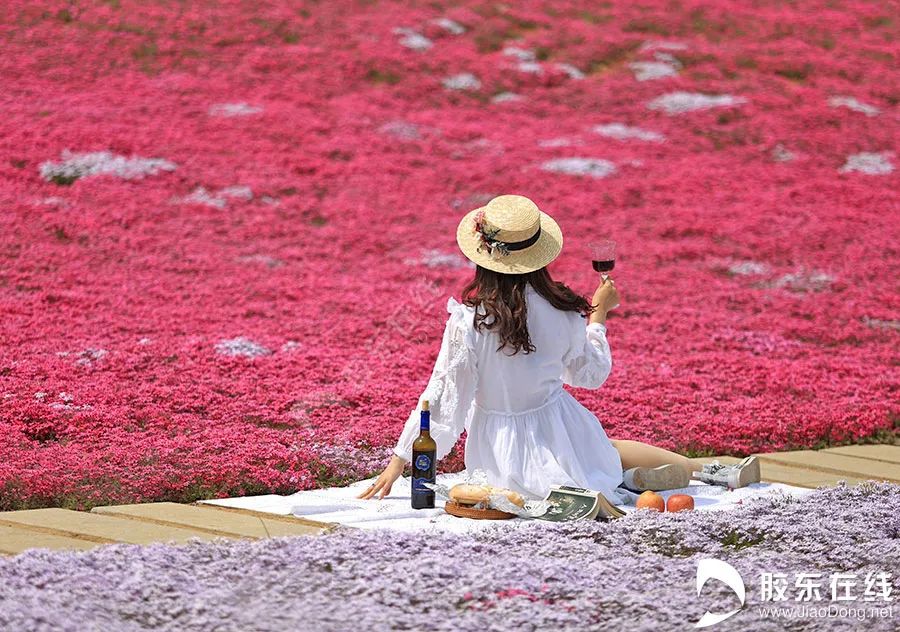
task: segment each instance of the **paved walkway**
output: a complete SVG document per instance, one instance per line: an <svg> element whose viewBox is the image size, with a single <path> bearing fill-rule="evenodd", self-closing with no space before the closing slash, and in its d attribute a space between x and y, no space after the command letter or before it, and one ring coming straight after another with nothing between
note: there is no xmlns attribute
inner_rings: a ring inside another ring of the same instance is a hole
<svg viewBox="0 0 900 632"><path fill-rule="evenodd" d="M325 534L334 529L335 525L294 517L284 517L250 511L203 505L191 505L164 502L158 503L96 507L90 513L51 508L0 513L0 554L15 554L29 548L72 549L87 549L100 545L114 543L146 544L156 542L184 543L192 537L210 540L217 538L257 539L293 535ZM811 488L836 484L840 479L852 484L869 479L900 483L900 445L855 445L816 451L801 451L760 454L763 480ZM716 457L722 462L736 462L735 457Z"/></svg>

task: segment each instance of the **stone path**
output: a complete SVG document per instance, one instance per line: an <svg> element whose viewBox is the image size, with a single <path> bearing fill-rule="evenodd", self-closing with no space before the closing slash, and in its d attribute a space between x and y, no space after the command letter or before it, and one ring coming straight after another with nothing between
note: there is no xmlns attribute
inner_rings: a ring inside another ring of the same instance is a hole
<svg viewBox="0 0 900 632"><path fill-rule="evenodd" d="M0 513L0 554L16 554L30 548L69 549L87 549L104 544L116 543L147 544L155 542L185 543L191 538L210 540L217 538L254 539L296 535L326 534L337 526L297 517L285 517L244 510L204 505L191 505L162 502L156 503L97 507L87 512L51 508ZM852 485L870 479L900 483L900 445L854 445L815 451L809 450L760 454L763 480L813 488L823 485L834 485L841 479ZM716 457L721 462L736 462L736 457Z"/></svg>
<svg viewBox="0 0 900 632"><path fill-rule="evenodd" d="M301 518L276 516L256 512L219 507L162 502L145 504L95 507L90 513L54 508L17 511L0 513L0 554L16 554L28 548L40 547L56 549L85 549L104 544L116 543L145 544L156 542L186 543L191 537L210 541L216 538L255 539L295 535L322 534L332 530L335 526Z"/></svg>

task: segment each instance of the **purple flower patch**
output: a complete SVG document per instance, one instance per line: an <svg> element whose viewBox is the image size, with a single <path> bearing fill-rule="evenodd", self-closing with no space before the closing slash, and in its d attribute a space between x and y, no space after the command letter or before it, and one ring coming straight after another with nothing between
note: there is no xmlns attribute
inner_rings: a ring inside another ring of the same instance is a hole
<svg viewBox="0 0 900 632"><path fill-rule="evenodd" d="M900 485L867 483L858 486L821 489L800 498L761 499L727 512L661 514L643 510L611 523L535 523L514 531L490 530L473 536L400 534L388 531L337 530L333 535L152 546L111 545L85 552L29 551L13 558L0 559L0 630L145 630L336 630L353 629L504 630L690 630L706 611L723 612L739 607L734 593L720 581L708 581L698 598L696 580L699 560L712 558L729 563L739 572L746 587L746 603L716 630L853 630L861 621L845 617L788 619L760 614L766 599L759 579L765 574L784 574L792 580L802 574L823 574L822 607L830 604L828 577L835 572L858 576L891 572L888 587L896 600L900 565ZM899 611L892 616L866 618L867 630L894 630ZM858 603L837 605L892 607L893 600L862 601L862 578Z"/></svg>

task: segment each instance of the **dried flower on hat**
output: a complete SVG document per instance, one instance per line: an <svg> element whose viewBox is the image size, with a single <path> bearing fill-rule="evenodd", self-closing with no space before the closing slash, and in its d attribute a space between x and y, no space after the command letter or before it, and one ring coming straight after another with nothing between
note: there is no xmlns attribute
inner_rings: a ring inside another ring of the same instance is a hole
<svg viewBox="0 0 900 632"><path fill-rule="evenodd" d="M475 249L479 252L486 250L492 259L496 260L509 254L506 243L495 239L495 237L499 232L500 228L489 228L485 225L484 210L480 210L475 216L474 221L473 234L478 235L481 244Z"/></svg>

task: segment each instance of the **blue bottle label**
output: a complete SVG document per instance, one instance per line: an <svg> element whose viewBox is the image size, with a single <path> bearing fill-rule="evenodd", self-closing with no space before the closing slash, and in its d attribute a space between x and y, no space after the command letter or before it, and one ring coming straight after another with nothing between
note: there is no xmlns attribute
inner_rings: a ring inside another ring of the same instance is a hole
<svg viewBox="0 0 900 632"><path fill-rule="evenodd" d="M413 482L412 489L413 493L421 492L422 493L432 493L434 492L423 484L425 483L432 483L433 481L428 478L423 477L419 478L414 477Z"/></svg>
<svg viewBox="0 0 900 632"><path fill-rule="evenodd" d="M426 470L431 466L431 461L427 454L420 454L415 461L415 468L422 470Z"/></svg>

